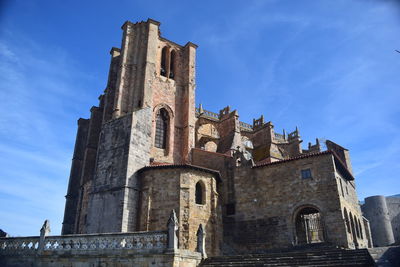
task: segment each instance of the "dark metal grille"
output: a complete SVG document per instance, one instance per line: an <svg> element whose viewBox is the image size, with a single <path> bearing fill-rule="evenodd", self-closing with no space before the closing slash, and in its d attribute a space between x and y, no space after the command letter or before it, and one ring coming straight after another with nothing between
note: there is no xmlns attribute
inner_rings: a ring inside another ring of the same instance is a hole
<svg viewBox="0 0 400 267"><path fill-rule="evenodd" d="M156 121L155 138L155 147L165 149L166 147L167 135L168 117L167 112L163 109L161 109L158 113L156 117Z"/></svg>
<svg viewBox="0 0 400 267"><path fill-rule="evenodd" d="M306 208L296 217L296 232L297 240L298 244L317 243L324 242L324 234L323 227L320 214L317 210L310 208Z"/></svg>

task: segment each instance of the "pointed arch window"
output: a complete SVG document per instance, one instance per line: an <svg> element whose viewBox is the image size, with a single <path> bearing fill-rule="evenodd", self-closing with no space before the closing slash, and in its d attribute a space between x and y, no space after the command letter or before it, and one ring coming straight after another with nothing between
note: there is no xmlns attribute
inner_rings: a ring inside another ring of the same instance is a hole
<svg viewBox="0 0 400 267"><path fill-rule="evenodd" d="M176 77L176 72L177 66L176 62L178 58L177 53L175 50L171 49L172 48L168 46L164 46L161 52L160 71L160 75L168 78L173 79Z"/></svg>
<svg viewBox="0 0 400 267"><path fill-rule="evenodd" d="M168 121L169 119L168 112L163 108L158 111L158 112L156 116L156 120L155 139L155 147L163 149L166 149L167 143L167 139Z"/></svg>

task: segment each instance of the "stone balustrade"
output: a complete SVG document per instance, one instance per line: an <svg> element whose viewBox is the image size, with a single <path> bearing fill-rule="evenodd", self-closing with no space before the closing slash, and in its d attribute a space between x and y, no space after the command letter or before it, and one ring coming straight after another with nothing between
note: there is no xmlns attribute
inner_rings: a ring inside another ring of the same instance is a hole
<svg viewBox="0 0 400 267"><path fill-rule="evenodd" d="M239 123L240 127L244 130L251 131L253 130L253 126L250 124L239 121Z"/></svg>
<svg viewBox="0 0 400 267"><path fill-rule="evenodd" d="M43 246L43 251L85 251L94 250L98 251L113 250L131 250L141 252L148 250L162 250L167 248L167 231L155 231L151 232L116 233L98 234L71 235L57 236L46 236ZM24 254L34 253L40 250L39 236L35 237L26 237L4 238L0 238L0 255L17 253L20 252Z"/></svg>
<svg viewBox="0 0 400 267"><path fill-rule="evenodd" d="M20 251L25 253L23 254L33 254L37 251L39 244L40 237L38 236L35 236L31 237L17 237L11 238L7 237L3 238L0 238L0 255L5 254L7 254L7 251Z"/></svg>
<svg viewBox="0 0 400 267"><path fill-rule="evenodd" d="M276 139L283 140L285 140L285 136L281 134L277 133L274 133Z"/></svg>

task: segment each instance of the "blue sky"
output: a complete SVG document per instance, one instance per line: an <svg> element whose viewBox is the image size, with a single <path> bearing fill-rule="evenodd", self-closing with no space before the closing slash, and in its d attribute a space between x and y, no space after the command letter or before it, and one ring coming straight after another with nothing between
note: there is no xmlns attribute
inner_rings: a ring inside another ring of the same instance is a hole
<svg viewBox="0 0 400 267"><path fill-rule="evenodd" d="M38 235L44 219L51 219L52 235L60 233L66 192L78 117L88 118L90 106L97 105L97 97L105 89L110 56L108 52L112 46L121 46L121 26L126 20L135 21L145 20L149 17L161 22L161 32L164 37L181 44L191 41L199 45L197 53L197 103L201 102L206 109L217 112L227 105L238 110L242 121L250 123L261 115L274 123L276 132L292 131L298 126L306 148L308 142L315 142L316 137L329 139L342 145L350 150L360 200L367 196L379 194L391 195L400 193L400 89L400 54L394 51L400 49L400 3L396 1L340 0L216 1L118 1L3 0L0 4L0 159L0 228L15 236Z"/></svg>

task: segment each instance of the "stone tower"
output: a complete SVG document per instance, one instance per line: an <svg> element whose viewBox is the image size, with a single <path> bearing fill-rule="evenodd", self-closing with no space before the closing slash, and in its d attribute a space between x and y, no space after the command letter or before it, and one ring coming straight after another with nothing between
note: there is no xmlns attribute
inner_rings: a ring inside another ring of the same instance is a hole
<svg viewBox="0 0 400 267"><path fill-rule="evenodd" d="M139 183L137 176L137 171L152 162L175 164L184 164L190 160L190 150L194 145L195 111L195 55L197 46L189 42L183 47L160 36L159 22L149 19L145 22L133 23L126 21L122 27L123 33L121 48L111 48L111 62L107 86L103 95L99 97L100 102L98 107L92 107L90 119L79 119L77 135L68 189L62 234L118 232L134 231L138 229Z"/></svg>
<svg viewBox="0 0 400 267"><path fill-rule="evenodd" d="M364 215L369 219L370 225L373 241L375 246L388 246L396 242L395 241L389 211L386 200L384 196L379 195L365 198L365 203L362 208Z"/></svg>

